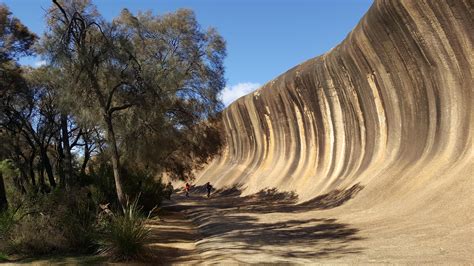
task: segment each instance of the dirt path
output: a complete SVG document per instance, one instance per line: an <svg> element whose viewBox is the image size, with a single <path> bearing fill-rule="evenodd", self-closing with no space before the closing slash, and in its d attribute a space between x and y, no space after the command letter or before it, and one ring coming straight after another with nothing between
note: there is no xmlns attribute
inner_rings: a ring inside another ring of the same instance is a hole
<svg viewBox="0 0 474 266"><path fill-rule="evenodd" d="M193 224L186 216L182 209L183 205L178 205L174 202L170 202L168 206L164 206L160 212L159 218L150 221L149 225L151 229L151 234L149 247L151 248L155 262L165 264L190 264L197 263L201 261L200 255L196 252L196 242L202 238Z"/></svg>
<svg viewBox="0 0 474 266"><path fill-rule="evenodd" d="M336 219L302 217L301 221L292 218L294 213L307 211L310 206L294 206L294 195L272 191L249 197L241 197L238 188L215 192L211 198L206 198L202 188L198 187L192 190L191 197L185 197L181 194L175 195L174 200L163 207L161 217L162 221L153 221L152 227L154 231L151 246L155 248L158 255L156 261L161 261L165 264L193 264L206 263L229 264L270 262L271 263L301 263L316 262L320 259L330 259L344 255L360 253L361 249L354 243L361 239L357 234L358 230L347 224L340 222ZM324 201L316 203L320 208L327 207ZM269 214L273 216L266 219Z"/></svg>
<svg viewBox="0 0 474 266"><path fill-rule="evenodd" d="M366 220L365 216L348 209L346 203L351 201L363 187L355 186L346 190L336 191L323 195L303 204L295 204L295 194L270 189L253 195L243 196L238 188L232 188L216 191L208 200L202 187L196 187L191 192L191 196L187 198L180 194L174 197L174 202L163 208L162 221L156 221L154 245L163 259L154 262L178 264L251 264L256 263L295 264L311 264L396 263L407 264L430 263L472 263L472 246L461 244L472 242L466 239L470 236L461 228L441 228L442 224L433 223L429 224L426 220L403 216L377 220Z"/></svg>

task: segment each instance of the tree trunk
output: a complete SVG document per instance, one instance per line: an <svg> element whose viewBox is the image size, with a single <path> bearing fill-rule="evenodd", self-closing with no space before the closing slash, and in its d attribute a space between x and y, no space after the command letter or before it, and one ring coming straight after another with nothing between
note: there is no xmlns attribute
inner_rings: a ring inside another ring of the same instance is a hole
<svg viewBox="0 0 474 266"><path fill-rule="evenodd" d="M73 173L72 161L71 150L69 140L68 124L67 119L67 115L62 114L61 117L61 124L62 140L64 156L64 165L66 184L71 184L73 180L72 181Z"/></svg>
<svg viewBox="0 0 474 266"><path fill-rule="evenodd" d="M85 144L84 147L84 158L83 162L81 166L81 175L85 175L86 171L87 164L90 158L90 152L88 140L85 137L84 139Z"/></svg>
<svg viewBox="0 0 474 266"><path fill-rule="evenodd" d="M56 183L54 179L54 175L51 164L46 151L43 147L40 152L41 154L41 160L46 171L48 178L49 184L50 182L51 187L56 187Z"/></svg>
<svg viewBox="0 0 474 266"><path fill-rule="evenodd" d="M2 212L8 209L8 202L7 200L5 188L3 176L1 172L0 173L0 212Z"/></svg>
<svg viewBox="0 0 474 266"><path fill-rule="evenodd" d="M38 166L37 170L39 175L39 181L40 189L45 186L44 169L45 169L43 161L41 161L41 162Z"/></svg>
<svg viewBox="0 0 474 266"><path fill-rule="evenodd" d="M66 187L66 178L64 170L64 154L62 146L62 142L61 144L58 138L57 147L58 158L57 161L57 170L59 177L59 187L64 188Z"/></svg>
<svg viewBox="0 0 474 266"><path fill-rule="evenodd" d="M41 162L38 166L37 170L39 174L39 186L38 191L42 193L44 193L46 189L45 178L44 173L45 167L43 161L41 161Z"/></svg>
<svg viewBox="0 0 474 266"><path fill-rule="evenodd" d="M27 170L25 165L21 165L19 168L20 172L20 175L16 177L13 178L13 183L16 188L16 189L21 190L21 185L23 181L29 182L28 181L28 177Z"/></svg>
<svg viewBox="0 0 474 266"><path fill-rule="evenodd" d="M121 173L120 172L120 161L118 149L111 116L106 116L105 121L107 125L107 142L111 149L112 161L113 170L114 176L117 195L119 202L123 209L126 205L126 196L123 190Z"/></svg>
<svg viewBox="0 0 474 266"><path fill-rule="evenodd" d="M28 182L27 177L26 170L20 168L20 177L14 178L14 184L18 190L20 190L22 194L25 194L27 192L25 188L24 183Z"/></svg>
<svg viewBox="0 0 474 266"><path fill-rule="evenodd" d="M34 170L34 161L35 157L33 154L30 159L29 157L28 168L31 181L33 187L36 187L35 175Z"/></svg>

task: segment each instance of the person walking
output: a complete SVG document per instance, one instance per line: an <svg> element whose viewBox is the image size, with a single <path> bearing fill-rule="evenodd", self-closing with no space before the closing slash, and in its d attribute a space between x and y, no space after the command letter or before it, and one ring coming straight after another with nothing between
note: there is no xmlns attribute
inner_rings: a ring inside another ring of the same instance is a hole
<svg viewBox="0 0 474 266"><path fill-rule="evenodd" d="M208 199L210 196L211 190L212 192L213 186L209 183L211 182L207 182L206 185L207 195Z"/></svg>
<svg viewBox="0 0 474 266"><path fill-rule="evenodd" d="M185 189L186 197L189 197L190 185L191 184L187 183L185 185Z"/></svg>

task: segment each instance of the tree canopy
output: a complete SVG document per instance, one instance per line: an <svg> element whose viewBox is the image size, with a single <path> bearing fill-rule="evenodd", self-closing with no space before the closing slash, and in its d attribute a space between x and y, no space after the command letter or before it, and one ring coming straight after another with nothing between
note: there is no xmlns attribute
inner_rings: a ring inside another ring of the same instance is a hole
<svg viewBox="0 0 474 266"><path fill-rule="evenodd" d="M220 112L223 107L218 95L225 85L223 61L226 55L225 42L214 28L202 29L192 11L185 9L162 15L156 15L149 11L133 14L125 8L113 21L106 21L89 0L54 0L47 13L47 30L35 45L35 52L49 63L41 68L20 68L15 61L18 57L32 53L31 47L38 38L10 14L6 6L0 6L0 26L1 42L0 54L2 77L2 111L1 118L2 138L8 140L3 145L8 148L2 157L11 159L19 170L18 187L24 191L31 187L38 187L37 191L47 191L54 186L66 187L80 183L83 176L87 174L87 164L97 156L111 162L117 198L123 207L126 203L128 175L134 171L157 177L165 175L177 179L189 179L193 177L193 172L219 152L222 141L218 130Z"/></svg>

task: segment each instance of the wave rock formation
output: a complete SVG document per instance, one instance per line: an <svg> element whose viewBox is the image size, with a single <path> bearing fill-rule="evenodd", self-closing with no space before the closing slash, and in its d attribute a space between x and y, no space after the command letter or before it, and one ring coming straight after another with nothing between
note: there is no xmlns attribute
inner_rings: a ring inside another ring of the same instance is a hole
<svg viewBox="0 0 474 266"><path fill-rule="evenodd" d="M463 223L469 222L473 228L472 208L474 201L474 152L472 140L473 126L473 28L473 2L469 0L433 1L393 1L377 0L358 24L342 43L325 54L309 60L291 69L256 91L237 100L222 113L227 143L224 153L198 174L197 184L209 181L219 187L241 184L246 195L267 188L276 188L282 191L296 191L300 201L306 201L325 193L359 184L365 188L350 203L352 210L376 212L386 208L395 215L413 212L419 213L421 209L432 214L442 209L441 217L464 216Z"/></svg>

